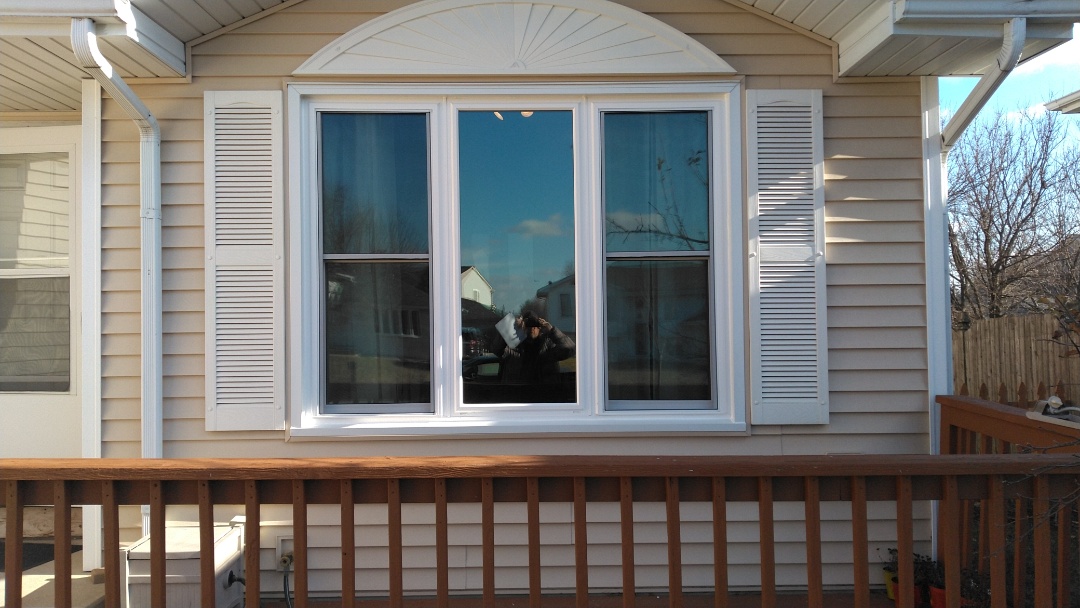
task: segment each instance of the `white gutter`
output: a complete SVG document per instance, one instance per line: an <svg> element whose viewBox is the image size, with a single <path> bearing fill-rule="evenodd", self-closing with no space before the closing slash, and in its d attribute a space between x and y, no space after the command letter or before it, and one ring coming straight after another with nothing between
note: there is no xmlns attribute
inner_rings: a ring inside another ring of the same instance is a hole
<svg viewBox="0 0 1080 608"><path fill-rule="evenodd" d="M1002 47L999 52L995 66L983 76L946 126L942 134L943 150L946 155L967 127L1019 61L1026 39L1026 18L1016 17L1005 24Z"/></svg>
<svg viewBox="0 0 1080 608"><path fill-rule="evenodd" d="M94 21L88 18L73 18L71 22L71 41L74 52L82 68L89 73L136 124L140 133L140 169L141 265L142 401L142 458L160 458L163 454L162 431L162 342L161 329L162 301L161 280L160 129L156 120L145 105L119 76L98 49Z"/></svg>

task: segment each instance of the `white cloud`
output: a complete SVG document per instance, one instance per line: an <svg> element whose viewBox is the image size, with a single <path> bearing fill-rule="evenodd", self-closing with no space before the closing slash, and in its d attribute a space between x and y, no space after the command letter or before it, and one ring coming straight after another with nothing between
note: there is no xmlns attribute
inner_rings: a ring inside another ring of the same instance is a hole
<svg viewBox="0 0 1080 608"><path fill-rule="evenodd" d="M525 220L510 229L510 232L535 237L553 237L562 236L564 232L561 215L555 213L545 220L533 219Z"/></svg>

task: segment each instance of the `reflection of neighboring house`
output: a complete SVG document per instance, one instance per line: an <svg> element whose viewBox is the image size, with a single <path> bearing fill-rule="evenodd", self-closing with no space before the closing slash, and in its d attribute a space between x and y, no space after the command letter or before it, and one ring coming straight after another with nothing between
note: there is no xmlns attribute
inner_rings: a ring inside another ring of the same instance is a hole
<svg viewBox="0 0 1080 608"><path fill-rule="evenodd" d="M475 266L463 266L461 269L461 298L471 300L480 303L487 307L491 307L493 303L493 288L490 284L476 268Z"/></svg>
<svg viewBox="0 0 1080 608"><path fill-rule="evenodd" d="M546 314L549 321L565 333L572 337L576 334L575 293L575 275L570 275L556 281L551 282L537 290L536 295L538 299L546 300Z"/></svg>

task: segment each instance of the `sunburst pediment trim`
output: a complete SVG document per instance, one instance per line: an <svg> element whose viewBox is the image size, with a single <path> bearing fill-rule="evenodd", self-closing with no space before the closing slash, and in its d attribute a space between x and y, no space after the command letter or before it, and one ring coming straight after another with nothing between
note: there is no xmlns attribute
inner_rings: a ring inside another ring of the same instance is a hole
<svg viewBox="0 0 1080 608"><path fill-rule="evenodd" d="M636 10L605 0L427 0L385 14L346 33L310 57L293 74L299 76L400 75L493 75L710 74L735 74L735 70L713 52L684 33Z"/></svg>

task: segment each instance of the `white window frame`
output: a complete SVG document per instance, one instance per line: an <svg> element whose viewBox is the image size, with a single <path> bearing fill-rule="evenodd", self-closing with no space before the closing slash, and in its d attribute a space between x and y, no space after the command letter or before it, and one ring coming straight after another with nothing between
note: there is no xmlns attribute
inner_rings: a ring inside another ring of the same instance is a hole
<svg viewBox="0 0 1080 608"><path fill-rule="evenodd" d="M746 432L745 339L743 262L746 250L742 191L741 84L733 81L564 84L385 84L293 83L288 86L289 349L289 435L294 438L381 437L508 434L599 435L685 433L742 433ZM461 297L458 207L456 111L485 110L570 110L574 111L578 402L570 404L463 404L460 371L460 317L458 307L437 305ZM322 412L321 244L317 160L317 114L322 111L423 112L429 114L432 335L432 413L326 414ZM605 406L606 380L603 274L605 266L601 174L600 112L627 111L702 110L710 111L712 191L710 271L713 325L713 409L608 410Z"/></svg>

